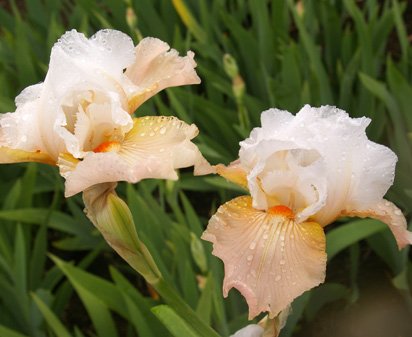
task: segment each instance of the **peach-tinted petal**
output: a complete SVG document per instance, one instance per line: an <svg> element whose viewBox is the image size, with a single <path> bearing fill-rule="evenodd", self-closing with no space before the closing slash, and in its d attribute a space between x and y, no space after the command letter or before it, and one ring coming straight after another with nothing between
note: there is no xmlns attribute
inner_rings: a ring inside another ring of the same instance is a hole
<svg viewBox="0 0 412 337"><path fill-rule="evenodd" d="M270 319L275 317L291 303L296 297L324 281L326 267L325 236L322 227L314 222L295 223L289 212L283 212L283 207L281 212L269 213L252 208L252 197L244 196L231 200L219 208L217 212L211 219L207 229L201 237L213 243L213 254L223 260L225 267L225 277L223 287L224 296L227 296L229 290L233 287L238 289L246 299L249 306L249 319L264 311L268 311Z"/></svg>
<svg viewBox="0 0 412 337"><path fill-rule="evenodd" d="M203 157L197 147L190 141L199 133L195 124L189 125L174 117L143 117L134 119L134 125L131 131L126 134L124 141L114 144L110 142L101 144L94 151L99 153L89 152L84 159L75 166L59 160L60 171L66 177L66 196L71 196L93 185L106 182L125 181L135 183L146 178L169 179L178 179L176 169L194 165L195 174L207 174L214 170Z"/></svg>
<svg viewBox="0 0 412 337"><path fill-rule="evenodd" d="M135 63L128 67L125 74L133 84L130 88L129 108L131 113L141 105L141 104L154 95L165 88L170 87L192 84L199 84L200 80L195 71L196 64L193 58L195 53L189 51L185 57L179 56L177 51L170 48L168 44L158 39L149 37L142 40L135 48L136 56Z"/></svg>
<svg viewBox="0 0 412 337"><path fill-rule="evenodd" d="M372 207L362 210L347 210L342 213L342 216L352 216L364 218L367 217L373 218L381 221L388 225L394 236L397 242L399 249L403 248L407 245L412 244L412 232L407 230L407 223L402 211L398 208L392 203L388 201L383 199Z"/></svg>
<svg viewBox="0 0 412 337"><path fill-rule="evenodd" d="M0 163L3 164L8 163L31 162L38 162L53 165L55 164L55 161L48 155L44 153L40 152L30 152L22 150L16 149L12 149L5 147L0 147Z"/></svg>
<svg viewBox="0 0 412 337"><path fill-rule="evenodd" d="M240 164L239 160L235 161L229 164L231 165L226 166L222 164L215 165L216 173L228 180L236 184L237 184L246 189L248 189L247 180L247 173Z"/></svg>

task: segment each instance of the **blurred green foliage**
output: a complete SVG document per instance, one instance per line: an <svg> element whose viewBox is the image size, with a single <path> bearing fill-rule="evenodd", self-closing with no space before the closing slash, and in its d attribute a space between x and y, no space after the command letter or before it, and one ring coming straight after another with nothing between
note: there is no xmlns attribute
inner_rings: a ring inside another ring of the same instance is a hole
<svg viewBox="0 0 412 337"><path fill-rule="evenodd" d="M412 210L412 51L410 43L411 26L406 25L405 15L412 15L411 5L405 1L305 0L297 2L290 0L124 0L23 0L0 2L0 112L14 111L13 99L23 88L44 78L52 45L65 30L74 28L90 36L101 28L113 28L126 32L137 42L143 36L156 36L180 51L191 49L195 52L202 84L196 87L173 88L153 98L137 111L138 115L175 115L187 122L195 122L201 131L197 141L203 153L213 163L227 163L237 158L238 144L258 124L261 111L273 106L295 112L305 105L332 104L346 110L353 116L367 116L373 119L367 133L372 140L389 145L399 156L396 180L387 197L400 206L411 222ZM63 200L63 182L54 168L32 164L0 165L0 335L5 337L80 336L191 336L191 330L161 303L154 292L110 251L83 213L81 197ZM208 218L221 203L243 192L219 177L192 177L191 173L183 172L178 182L146 181L134 186L121 186L121 191L132 211L140 236L149 248L166 278L204 321L210 323L224 337L247 323L246 305L240 295L233 291L227 300L222 300L221 289L223 273L221 262L211 255L211 246L198 240ZM399 253L387 227L373 220L353 220L328 231L329 269L345 264L349 274L344 280L331 280L295 301L293 313L281 336L292 336L304 322L312 320L323 306L338 300L345 305L356 302L359 296L358 274L366 255L373 251L386 266L386 272L412 312L411 285L411 266L407 249Z"/></svg>

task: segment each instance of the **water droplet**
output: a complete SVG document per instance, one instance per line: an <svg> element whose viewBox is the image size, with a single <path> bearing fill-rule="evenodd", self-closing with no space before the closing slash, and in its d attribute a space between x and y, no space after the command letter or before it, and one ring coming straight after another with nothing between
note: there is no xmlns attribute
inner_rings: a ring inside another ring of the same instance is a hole
<svg viewBox="0 0 412 337"><path fill-rule="evenodd" d="M164 148L160 148L159 151L160 153L161 151L161 153L165 151L165 149Z"/></svg>
<svg viewBox="0 0 412 337"><path fill-rule="evenodd" d="M282 259L282 261L281 259L279 263L281 264L279 265L285 265L286 263L286 261Z"/></svg>
<svg viewBox="0 0 412 337"><path fill-rule="evenodd" d="M163 135L164 133L165 135L166 129L165 127L162 127L159 132L161 132L159 133Z"/></svg>
<svg viewBox="0 0 412 337"><path fill-rule="evenodd" d="M247 260L250 261L253 259L253 255L249 255L248 257L247 255Z"/></svg>
<svg viewBox="0 0 412 337"><path fill-rule="evenodd" d="M278 274L275 278L275 281L280 281L281 280L281 276L279 275Z"/></svg>
<svg viewBox="0 0 412 337"><path fill-rule="evenodd" d="M262 240L264 240L268 239L268 235L269 234L265 233L262 238L264 239Z"/></svg>
<svg viewBox="0 0 412 337"><path fill-rule="evenodd" d="M402 212L398 209L397 209L394 211L395 215L402 215Z"/></svg>
<svg viewBox="0 0 412 337"><path fill-rule="evenodd" d="M152 132L148 135L152 137L156 134L153 132Z"/></svg>
<svg viewBox="0 0 412 337"><path fill-rule="evenodd" d="M143 132L139 134L141 135L139 136L144 137L145 135L145 133Z"/></svg>
<svg viewBox="0 0 412 337"><path fill-rule="evenodd" d="M254 250L256 246L256 242L252 242L249 247L251 250Z"/></svg>

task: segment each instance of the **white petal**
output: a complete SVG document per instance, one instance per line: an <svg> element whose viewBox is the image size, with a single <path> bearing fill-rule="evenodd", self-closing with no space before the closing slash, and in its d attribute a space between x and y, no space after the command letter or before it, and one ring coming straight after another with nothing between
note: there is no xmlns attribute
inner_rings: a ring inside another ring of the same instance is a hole
<svg viewBox="0 0 412 337"><path fill-rule="evenodd" d="M77 66L88 72L98 69L120 80L123 70L133 63L135 56L133 40L128 35L116 30L105 29L99 31L89 39L82 34L74 30L66 32L53 47L52 54L53 59L50 64L51 67L60 63L60 60L54 59L56 52L59 55L65 54L72 64Z"/></svg>
<svg viewBox="0 0 412 337"><path fill-rule="evenodd" d="M256 324L250 324L240 330L239 330L234 334L229 337L262 337L263 335L264 329L258 325Z"/></svg>
<svg viewBox="0 0 412 337"><path fill-rule="evenodd" d="M223 286L224 296L227 296L229 290L233 287L238 289L246 299L249 306L249 319L253 318L261 312L268 311L271 318L275 317L291 303L296 297L324 281L326 264L325 241L325 235L320 225L310 222L296 224L294 220L284 213L272 214L253 209L251 197L238 197L221 206L211 220L202 238L213 243L213 254L223 260L225 267L225 277Z"/></svg>
<svg viewBox="0 0 412 337"><path fill-rule="evenodd" d="M39 99L43 90L43 83L37 83L39 84L32 85L28 87L27 87L16 97L15 102L17 107L18 107L23 104Z"/></svg>
<svg viewBox="0 0 412 337"><path fill-rule="evenodd" d="M394 235L398 245L399 249L401 249L408 245L412 244L412 232L407 230L407 223L402 211L398 208L392 203L386 200L382 200L375 205L366 209L350 209L346 210L341 214L344 216L368 217L376 219L381 221L388 225Z"/></svg>
<svg viewBox="0 0 412 337"><path fill-rule="evenodd" d="M136 56L135 63L126 69L125 74L134 85L129 88L130 92L129 106L131 113L145 101L157 93L165 88L190 84L199 84L200 80L195 71L196 64L193 59L194 54L188 51L187 56L181 57L176 50L170 48L168 44L158 39L149 37L142 40L136 47Z"/></svg>
<svg viewBox="0 0 412 337"><path fill-rule="evenodd" d="M70 149L66 149L68 139L72 137L63 129L67 129L71 133L70 127L75 119L72 115L78 112L77 105L64 107L65 104L79 100L78 96L86 97L90 92L94 95L103 95L109 100L114 94L124 110L128 110L127 96L122 85L124 78L123 70L134 61L134 48L132 40L126 35L120 32L111 30L99 31L92 39L87 39L84 35L73 30L64 34L54 46L51 53L49 68L44 84L44 94L41 99L41 108L38 113L41 121L40 132L45 140L44 142L48 152L57 158L60 153L69 150L78 157L79 150L75 140L71 140Z"/></svg>
<svg viewBox="0 0 412 337"><path fill-rule="evenodd" d="M37 115L32 113L40 108L40 104L39 99L32 100L34 101L20 102L15 113L6 113L0 115L0 145L14 149L19 149L24 151L35 152L37 151L46 152L39 129L39 120Z"/></svg>
<svg viewBox="0 0 412 337"><path fill-rule="evenodd" d="M300 215L300 222L309 217L322 225L326 225L338 217L342 210L353 208L365 208L380 201L393 181L396 156L391 150L368 140L364 130L371 121L367 118L350 118L345 112L334 107L326 106L319 108L305 107L295 116L283 111L272 109L262 113L262 127L253 130L250 137L241 143L240 160L242 165L248 173L248 180L255 206L262 209L268 207L267 200L275 199L285 203L285 197L295 194L307 196L297 199L307 207ZM316 153L320 161L316 164L288 166L286 159L277 162L284 172L275 174L268 169L267 161L280 150L297 151L304 153ZM318 198L311 197L311 184L316 191ZM306 181L293 185L293 177ZM299 205L288 205L295 209L303 208Z"/></svg>

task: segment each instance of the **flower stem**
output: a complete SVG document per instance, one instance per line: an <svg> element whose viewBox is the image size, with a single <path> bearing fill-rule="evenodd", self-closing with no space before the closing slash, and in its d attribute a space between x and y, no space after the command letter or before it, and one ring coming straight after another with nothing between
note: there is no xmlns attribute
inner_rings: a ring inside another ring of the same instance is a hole
<svg viewBox="0 0 412 337"><path fill-rule="evenodd" d="M213 329L202 321L193 310L181 297L174 288L174 287L170 285L162 278L156 282L151 284L164 300L168 304L175 310L177 314L183 318L200 336L205 337L220 337L220 335Z"/></svg>

